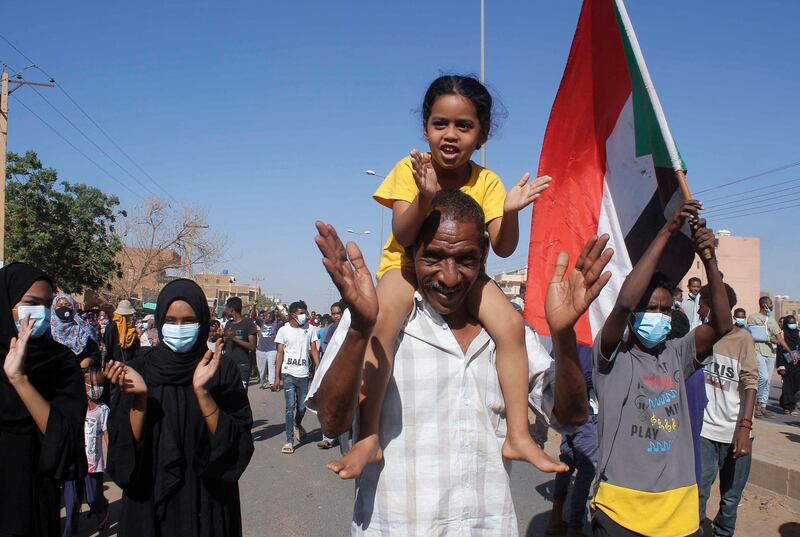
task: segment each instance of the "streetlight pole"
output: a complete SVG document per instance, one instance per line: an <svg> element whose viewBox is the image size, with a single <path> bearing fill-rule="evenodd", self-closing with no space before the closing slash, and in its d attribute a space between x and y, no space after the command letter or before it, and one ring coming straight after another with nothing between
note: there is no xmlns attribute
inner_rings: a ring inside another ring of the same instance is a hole
<svg viewBox="0 0 800 537"><path fill-rule="evenodd" d="M380 228L379 245L379 249L378 264L380 264L380 259L382 255L384 243L384 215L383 206L379 204L379 216ZM370 169L365 170L365 175L371 176L378 177L385 180L385 175L381 175Z"/></svg>
<svg viewBox="0 0 800 537"><path fill-rule="evenodd" d="M484 29L485 25L485 0L480 0L480 82L485 85L485 33ZM481 146L480 153L481 167L486 167L486 149L485 143Z"/></svg>

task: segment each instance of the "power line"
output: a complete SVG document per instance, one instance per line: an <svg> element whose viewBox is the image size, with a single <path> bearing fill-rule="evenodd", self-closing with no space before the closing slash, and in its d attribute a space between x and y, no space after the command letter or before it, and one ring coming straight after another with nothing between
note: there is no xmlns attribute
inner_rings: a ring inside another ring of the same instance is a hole
<svg viewBox="0 0 800 537"><path fill-rule="evenodd" d="M748 196L754 191L750 191L734 193L703 200L705 204L706 203L738 196ZM800 178L796 178L776 183L772 185L767 185L760 187L765 189L792 183L800 181Z"/></svg>
<svg viewBox="0 0 800 537"><path fill-rule="evenodd" d="M63 113L49 100L39 91L35 87L31 86L31 89L68 123L77 131L89 142L125 173L130 176L133 180L152 195L155 197L159 197L155 192L146 185L140 181L93 140L79 127Z"/></svg>
<svg viewBox="0 0 800 537"><path fill-rule="evenodd" d="M163 186L140 166L93 118L67 91L53 76L37 64L1 33L0 38L8 44L15 51L33 65L30 66L37 69L52 81L56 86L79 111L93 124L114 147L144 175L169 198L177 204L179 204L178 200L171 195ZM134 176L122 167L104 151L103 152L106 156L132 177ZM149 192L154 193L149 188L145 187ZM138 184L142 184L134 177ZM91 142L96 146L95 142Z"/></svg>
<svg viewBox="0 0 800 537"><path fill-rule="evenodd" d="M728 219L732 217L738 218L763 214L772 213L788 209L800 207L800 203L794 204L784 207L782 207L766 210L753 212L741 214L737 213L733 213L729 215L720 215L714 218L724 219Z"/></svg>
<svg viewBox="0 0 800 537"><path fill-rule="evenodd" d="M761 172L739 179L704 189L693 193L697 195L724 187L760 177L773 173L795 167L800 166L800 161L798 161Z"/></svg>
<svg viewBox="0 0 800 537"><path fill-rule="evenodd" d="M127 184L117 178L74 144L65 136L56 129L28 106L20 98L15 95L13 95L19 103L41 122L66 143L109 177L118 183L127 190L137 197L143 200L142 196L129 187Z"/></svg>
<svg viewBox="0 0 800 537"><path fill-rule="evenodd" d="M770 207L796 201L800 201L800 197L795 197L793 198L785 199L777 201L766 201L754 202L756 206L745 208L738 207L726 209L721 209L710 215L703 214L703 217L708 218L709 216L714 217L718 217L722 215L738 214L742 211L746 211L759 210L763 208ZM747 205L753 205L752 203Z"/></svg>
<svg viewBox="0 0 800 537"><path fill-rule="evenodd" d="M783 192L794 191L796 194L799 190L795 187L788 187L756 195L749 195L743 198L717 204L714 204L710 207L706 207L706 211L714 211L720 209L727 210L733 207L725 207L731 205L735 206L744 202L750 201L755 199L774 196ZM796 179L792 181L800 181L800 179Z"/></svg>

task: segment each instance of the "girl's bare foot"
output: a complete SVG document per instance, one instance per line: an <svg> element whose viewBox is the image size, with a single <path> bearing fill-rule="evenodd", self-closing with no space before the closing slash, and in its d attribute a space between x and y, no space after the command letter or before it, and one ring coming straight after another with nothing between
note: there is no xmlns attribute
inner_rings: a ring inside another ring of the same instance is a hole
<svg viewBox="0 0 800 537"><path fill-rule="evenodd" d="M515 436L508 435L502 447L502 454L504 458L511 460L516 460L530 463L540 471L547 473L560 472L564 472L569 470L569 466L563 462L557 461L549 457L533 440L528 434Z"/></svg>
<svg viewBox="0 0 800 537"><path fill-rule="evenodd" d="M379 442L379 438L377 434L373 434L366 437L355 443L349 452L340 459L327 463L326 467L338 475L342 479L353 479L361 475L364 467L369 464L380 462L383 458L382 449Z"/></svg>

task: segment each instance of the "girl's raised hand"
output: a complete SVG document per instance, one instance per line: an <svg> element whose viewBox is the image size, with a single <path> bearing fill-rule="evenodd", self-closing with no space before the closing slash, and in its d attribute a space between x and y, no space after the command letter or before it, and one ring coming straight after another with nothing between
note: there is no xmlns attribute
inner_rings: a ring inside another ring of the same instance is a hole
<svg viewBox="0 0 800 537"><path fill-rule="evenodd" d="M6 356L3 366L4 371L9 380L12 385L25 377L24 373L25 357L27 346L35 321L30 321L30 315L28 315L20 321L20 327L18 337L10 339L9 350Z"/></svg>
<svg viewBox="0 0 800 537"><path fill-rule="evenodd" d="M504 212L517 212L525 208L539 198L542 192L548 188L551 180L551 176L541 176L530 182L529 183L530 173L526 172L515 186L510 189L506 196L504 207Z"/></svg>
<svg viewBox="0 0 800 537"><path fill-rule="evenodd" d="M431 200L440 189L441 189L429 155L428 153L422 154L415 149L410 152L412 167L412 173L416 184L420 192L420 196Z"/></svg>
<svg viewBox="0 0 800 537"><path fill-rule="evenodd" d="M217 372L221 358L222 347L222 343L219 339L216 343L214 352L207 351L201 359L196 368L193 377L193 388L195 392L202 391L207 391L207 387Z"/></svg>

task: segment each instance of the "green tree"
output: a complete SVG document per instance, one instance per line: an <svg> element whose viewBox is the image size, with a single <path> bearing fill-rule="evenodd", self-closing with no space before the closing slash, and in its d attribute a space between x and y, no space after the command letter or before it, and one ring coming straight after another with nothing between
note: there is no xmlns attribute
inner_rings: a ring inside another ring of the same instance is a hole
<svg viewBox="0 0 800 537"><path fill-rule="evenodd" d="M81 292L85 289L99 289L118 268L114 258L122 247L122 241L114 230L119 199L115 196L108 196L97 188L58 180L56 169L44 168L35 151L27 151L23 156L9 151L7 158L6 188L5 262L23 261L33 264L49 274L59 288L67 292Z"/></svg>

